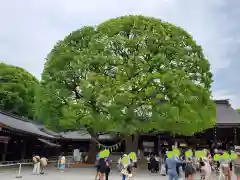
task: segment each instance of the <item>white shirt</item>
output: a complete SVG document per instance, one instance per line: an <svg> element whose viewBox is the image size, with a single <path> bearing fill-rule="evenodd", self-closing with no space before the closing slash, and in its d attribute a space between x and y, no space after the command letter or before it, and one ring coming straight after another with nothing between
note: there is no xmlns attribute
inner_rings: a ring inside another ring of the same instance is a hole
<svg viewBox="0 0 240 180"><path fill-rule="evenodd" d="M60 160L60 164L65 164L66 160L65 156L62 156Z"/></svg>

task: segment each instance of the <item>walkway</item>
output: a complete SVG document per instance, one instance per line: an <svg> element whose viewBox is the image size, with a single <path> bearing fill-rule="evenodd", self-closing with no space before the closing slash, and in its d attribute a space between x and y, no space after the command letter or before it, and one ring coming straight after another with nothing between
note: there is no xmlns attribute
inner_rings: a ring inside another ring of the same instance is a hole
<svg viewBox="0 0 240 180"><path fill-rule="evenodd" d="M86 180L93 180L94 178L95 170L91 168L76 168L66 169L66 171L62 173L58 171L55 169L46 169L45 174L40 176L34 175L31 174L31 169L29 168L24 168L22 173L22 177L20 180L71 180L77 180L81 179ZM166 180L169 178L159 175L161 174L151 174L145 171L142 171L138 173L138 175L133 179L140 180ZM16 179L17 172L15 171L18 169L12 170L6 170L0 169L0 174L1 180L7 180ZM121 180L119 173L115 171L113 171L110 176L109 180ZM217 179L214 175L213 180ZM201 178L196 177L195 180L199 179ZM231 179L236 180L236 178Z"/></svg>

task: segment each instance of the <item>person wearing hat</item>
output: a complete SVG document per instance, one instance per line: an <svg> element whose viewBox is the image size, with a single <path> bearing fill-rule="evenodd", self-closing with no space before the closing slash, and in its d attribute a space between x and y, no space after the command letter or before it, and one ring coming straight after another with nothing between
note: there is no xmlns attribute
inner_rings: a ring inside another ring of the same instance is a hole
<svg viewBox="0 0 240 180"><path fill-rule="evenodd" d="M240 180L240 152L237 152L238 158L233 162L234 172L237 177L237 180Z"/></svg>

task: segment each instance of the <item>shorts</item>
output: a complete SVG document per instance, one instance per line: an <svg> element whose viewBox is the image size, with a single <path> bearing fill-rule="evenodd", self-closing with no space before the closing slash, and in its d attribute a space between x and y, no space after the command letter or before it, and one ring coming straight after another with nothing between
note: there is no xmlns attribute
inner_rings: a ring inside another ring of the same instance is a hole
<svg viewBox="0 0 240 180"><path fill-rule="evenodd" d="M65 164L61 164L60 167L60 169L65 169Z"/></svg>
<svg viewBox="0 0 240 180"><path fill-rule="evenodd" d="M96 171L99 172L100 171L100 167L98 166L96 166Z"/></svg>

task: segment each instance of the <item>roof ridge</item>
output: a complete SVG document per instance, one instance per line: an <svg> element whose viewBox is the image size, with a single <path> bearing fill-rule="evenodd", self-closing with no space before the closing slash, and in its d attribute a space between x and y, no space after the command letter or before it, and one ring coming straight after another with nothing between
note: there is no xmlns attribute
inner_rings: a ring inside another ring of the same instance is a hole
<svg viewBox="0 0 240 180"><path fill-rule="evenodd" d="M215 100L213 101L217 104L223 104L231 106L230 105L229 99L223 99L221 100Z"/></svg>
<svg viewBox="0 0 240 180"><path fill-rule="evenodd" d="M31 120L23 116L19 116L15 114L8 112L0 110L0 114L2 114L16 119L24 122L28 122L36 125L44 125L40 123L33 120Z"/></svg>

